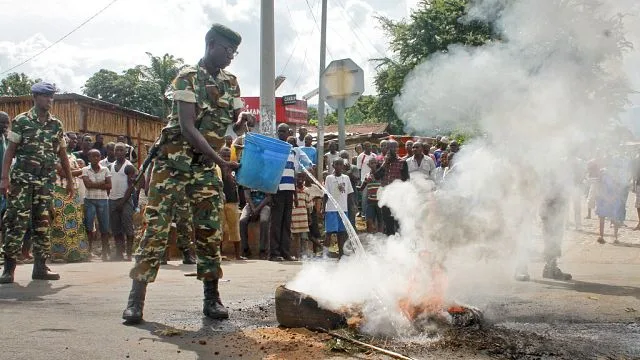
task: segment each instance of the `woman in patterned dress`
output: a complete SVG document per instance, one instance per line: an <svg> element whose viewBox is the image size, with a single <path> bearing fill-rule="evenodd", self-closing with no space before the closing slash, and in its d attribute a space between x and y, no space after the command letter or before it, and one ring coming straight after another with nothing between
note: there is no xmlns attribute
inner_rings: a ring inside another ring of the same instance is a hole
<svg viewBox="0 0 640 360"><path fill-rule="evenodd" d="M69 150L74 148L77 143L77 135L74 133L67 133L68 153L72 173L75 178L75 183L76 195L72 201L67 198L65 189L66 185L66 181L63 176L59 176L54 187L53 212L53 225L51 232L52 249L51 251L53 260L69 262L77 262L89 260L91 256L83 222L83 195L84 191L81 191L81 180L77 177L82 175L82 167L78 160Z"/></svg>

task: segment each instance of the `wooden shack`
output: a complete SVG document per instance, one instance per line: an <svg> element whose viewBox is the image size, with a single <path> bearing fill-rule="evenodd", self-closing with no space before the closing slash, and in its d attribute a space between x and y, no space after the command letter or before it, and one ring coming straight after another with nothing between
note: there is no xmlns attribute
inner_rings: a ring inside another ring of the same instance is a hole
<svg viewBox="0 0 640 360"><path fill-rule="evenodd" d="M132 145L138 149L140 164L147 156L147 145L151 145L159 135L165 123L161 118L97 99L74 93L55 94L53 107L51 113L63 121L65 131L94 134L103 134L105 143L116 140L118 135L128 135L132 141ZM7 112L12 119L19 114L28 110L33 106L32 96L8 96L0 97L0 111Z"/></svg>

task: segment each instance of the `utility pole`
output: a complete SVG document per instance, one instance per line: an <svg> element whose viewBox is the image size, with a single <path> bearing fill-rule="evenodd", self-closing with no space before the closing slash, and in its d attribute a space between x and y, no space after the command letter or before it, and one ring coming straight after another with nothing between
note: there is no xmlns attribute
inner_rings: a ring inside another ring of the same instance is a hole
<svg viewBox="0 0 640 360"><path fill-rule="evenodd" d="M275 72L275 41L274 18L274 0L261 0L261 10L260 25L261 25L260 38L260 132L266 136L275 137L276 122L275 115L275 88L274 84Z"/></svg>
<svg viewBox="0 0 640 360"><path fill-rule="evenodd" d="M340 151L345 150L345 141L346 143L345 134L345 104L344 100L340 100L339 105L337 109L338 122L339 138L339 149Z"/></svg>
<svg viewBox="0 0 640 360"><path fill-rule="evenodd" d="M322 84L323 80L323 75L326 65L326 38L327 16L327 0L322 0L321 30L320 49L319 81L318 112L318 118L317 159L317 172L317 178L323 180L324 158L324 127L325 107L324 96L325 96Z"/></svg>

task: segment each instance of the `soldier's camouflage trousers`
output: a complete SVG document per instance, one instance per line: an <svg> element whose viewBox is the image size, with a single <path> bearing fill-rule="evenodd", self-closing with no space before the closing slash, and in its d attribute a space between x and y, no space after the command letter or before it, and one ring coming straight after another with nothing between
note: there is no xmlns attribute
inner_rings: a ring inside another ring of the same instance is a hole
<svg viewBox="0 0 640 360"><path fill-rule="evenodd" d="M53 184L45 180L25 182L12 178L7 203L7 209L3 218L4 231L3 236L3 251L6 257L16 259L21 252L22 242L28 228L32 226L31 236L34 256L46 258L50 255L51 244L49 231L52 223L51 212Z"/></svg>
<svg viewBox="0 0 640 360"><path fill-rule="evenodd" d="M176 240L178 249L183 250L191 248L193 230L192 221L192 216L190 208L190 205L188 201L183 202L178 204L174 207L173 221L176 225Z"/></svg>
<svg viewBox="0 0 640 360"><path fill-rule="evenodd" d="M195 243L197 262L197 277L201 280L212 280L222 277L222 271L220 265L221 256L219 248L221 237L219 215L222 209L221 186L221 181L214 172L200 167L194 167L191 173L181 171L168 167L164 161L157 159L151 177L146 213L147 227L136 253L136 264L130 272L130 277L135 280L146 282L153 282L157 275L161 259L167 247L169 231L175 208L178 204L189 202L195 230Z"/></svg>

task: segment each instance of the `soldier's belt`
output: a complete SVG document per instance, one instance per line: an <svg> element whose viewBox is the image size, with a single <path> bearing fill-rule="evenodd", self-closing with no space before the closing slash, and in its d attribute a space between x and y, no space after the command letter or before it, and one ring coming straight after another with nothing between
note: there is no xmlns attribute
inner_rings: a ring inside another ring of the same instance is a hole
<svg viewBox="0 0 640 360"><path fill-rule="evenodd" d="M18 160L14 166L15 169L28 173L35 176L48 176L55 170L55 166L43 166L40 162L32 160Z"/></svg>

